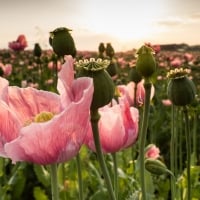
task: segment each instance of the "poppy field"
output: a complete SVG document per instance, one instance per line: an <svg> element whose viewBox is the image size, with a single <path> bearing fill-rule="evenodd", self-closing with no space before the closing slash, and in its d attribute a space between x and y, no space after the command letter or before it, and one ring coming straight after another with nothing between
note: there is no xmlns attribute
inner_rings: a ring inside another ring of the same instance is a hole
<svg viewBox="0 0 200 200"><path fill-rule="evenodd" d="M168 200L172 199L181 200L200 200L200 136L199 116L200 110L199 102L200 80L200 52L182 49L170 50L162 49L161 45L141 44L141 49L134 49L124 52L116 52L110 43L99 43L96 51L79 51L75 49L73 39L67 38L66 46L60 47L63 43L63 34L61 43L54 41L55 37L50 38L51 49L43 50L37 42L33 50L26 50L27 44L25 36L21 35L16 41L9 43L8 49L0 49L0 101L1 105L0 110L1 123L0 128L0 200L7 200L69 200L104 200Z"/></svg>

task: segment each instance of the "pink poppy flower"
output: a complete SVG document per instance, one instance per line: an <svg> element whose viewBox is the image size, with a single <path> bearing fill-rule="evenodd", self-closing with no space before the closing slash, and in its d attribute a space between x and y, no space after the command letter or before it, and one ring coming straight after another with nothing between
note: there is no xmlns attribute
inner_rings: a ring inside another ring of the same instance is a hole
<svg viewBox="0 0 200 200"><path fill-rule="evenodd" d="M157 145L151 144L147 146L145 152L145 157L147 158L151 158L156 159L160 157L160 149L157 147L155 146Z"/></svg>
<svg viewBox="0 0 200 200"><path fill-rule="evenodd" d="M99 109L100 116L101 116L98 124L100 137L100 141L103 153L111 153L119 151L125 148L127 148L136 142L138 135L138 120L139 118L138 113L138 109L134 108L135 107L130 107L126 99L124 99L118 104L116 104L111 107L108 105L103 107ZM95 147L91 127L85 139L85 143L91 150L95 151Z"/></svg>
<svg viewBox="0 0 200 200"><path fill-rule="evenodd" d="M73 63L73 59L71 56L67 56L61 70L58 75L58 83L57 88L60 94L60 95L50 92L39 90L32 88L21 88L9 86L7 81L1 78L0 91L0 113L1 119L4 119L3 123L0 123L0 152L1 156L12 158L13 163L20 161L26 161L44 165L47 164L62 162L69 160L77 154L85 138L87 130L89 126L89 113L93 92L93 83L91 78L80 78L74 81Z"/></svg>
<svg viewBox="0 0 200 200"><path fill-rule="evenodd" d="M126 97L128 101L131 106L134 105L135 92L135 88L136 84L135 83L131 81L132 82L130 82L126 85L118 85L117 88L118 88L122 98ZM141 81L137 84L136 97L136 104L139 106L143 105L145 96L144 82L143 80ZM153 85L152 84L151 92L151 96L150 98L152 99L155 93L155 89Z"/></svg>
<svg viewBox="0 0 200 200"><path fill-rule="evenodd" d="M9 45L9 48L15 51L19 51L23 50L27 47L27 43L25 35L19 35L16 41L9 42L8 47Z"/></svg>

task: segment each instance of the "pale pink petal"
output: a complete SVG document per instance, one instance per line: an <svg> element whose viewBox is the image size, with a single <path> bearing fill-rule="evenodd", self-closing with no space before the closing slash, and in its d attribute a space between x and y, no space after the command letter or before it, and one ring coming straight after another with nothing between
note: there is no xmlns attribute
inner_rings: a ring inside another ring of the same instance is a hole
<svg viewBox="0 0 200 200"><path fill-rule="evenodd" d="M5 101L7 101L7 97L8 85L9 84L7 80L3 78L0 77L0 98Z"/></svg>
<svg viewBox="0 0 200 200"><path fill-rule="evenodd" d="M65 62L62 67L62 68L58 74L58 80L57 89L59 93L61 96L62 102L64 98L65 99L64 101L68 103L70 103L73 98L71 91L71 89L70 89L74 79L74 68L73 64L74 62L72 56L65 56Z"/></svg>
<svg viewBox="0 0 200 200"><path fill-rule="evenodd" d="M5 143L9 142L16 138L18 135L19 131L21 127L21 125L16 116L3 101L0 101L0 117L1 121L0 126L0 155L6 157L6 153L4 151L4 147Z"/></svg>
<svg viewBox="0 0 200 200"><path fill-rule="evenodd" d="M83 107L82 102L81 104L72 104L63 112L59 115L55 116L51 121L40 123L33 123L28 126L23 128L19 137L15 140L5 145L5 150L8 155L14 163L18 161L25 161L32 162L40 164L48 164L58 162L62 162L66 161L70 159L77 154L82 144L86 134L87 129L86 128L89 121L89 112L88 114L89 107Z"/></svg>
<svg viewBox="0 0 200 200"><path fill-rule="evenodd" d="M104 152L108 152L110 153L118 151L122 148L125 140L126 140L127 136L126 136L124 128L122 119L120 114L120 108L118 108L119 110L117 113L113 112L112 109L111 109L106 112L100 112L100 113L102 120L99 121L100 139L102 145L103 151Z"/></svg>
<svg viewBox="0 0 200 200"><path fill-rule="evenodd" d="M46 111L54 113L59 113L61 110L61 103L58 95L54 93L33 89L35 88L27 88L9 87L9 106L17 115L21 121L24 124L34 118L34 116L43 111Z"/></svg>

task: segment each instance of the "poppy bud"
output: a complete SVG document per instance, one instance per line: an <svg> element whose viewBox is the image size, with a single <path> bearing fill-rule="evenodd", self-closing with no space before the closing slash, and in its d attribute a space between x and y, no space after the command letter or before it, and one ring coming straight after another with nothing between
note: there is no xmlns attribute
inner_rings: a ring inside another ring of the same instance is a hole
<svg viewBox="0 0 200 200"><path fill-rule="evenodd" d="M191 80L187 77L188 71L189 70L184 70L182 68L178 69L172 70L167 74L168 78L170 78L167 89L167 93L169 98L175 106L185 106L192 103L192 102L195 98L196 93L196 89L194 84L192 80Z"/></svg>
<svg viewBox="0 0 200 200"><path fill-rule="evenodd" d="M42 50L39 44L37 43L35 43L34 50L34 56L35 56L39 58L41 56L42 52Z"/></svg>
<svg viewBox="0 0 200 200"><path fill-rule="evenodd" d="M145 45L143 45L137 52L138 56L136 62L136 68L140 75L144 77L144 78L148 78L151 77L156 70L156 63L154 55L153 57L154 52L153 49Z"/></svg>
<svg viewBox="0 0 200 200"><path fill-rule="evenodd" d="M167 169L167 168L165 164L159 160L153 159L154 158L149 158L145 160L145 166L146 170L155 175L161 175L166 173L170 173L168 174L173 175L171 171Z"/></svg>
<svg viewBox="0 0 200 200"><path fill-rule="evenodd" d="M104 69L111 63L107 60L97 59L96 61L93 57L89 60L85 59L86 60L79 60L79 61L75 63L76 67L79 69L78 73L78 77L89 77L93 78L94 91L93 95L93 99L91 105L91 110L95 110L106 105L111 101L114 96L115 88L115 86L110 76L106 70Z"/></svg>
<svg viewBox="0 0 200 200"><path fill-rule="evenodd" d="M136 67L134 67L130 69L129 78L129 80L135 82L135 83L139 83L142 79L142 77L138 72L136 69Z"/></svg>
<svg viewBox="0 0 200 200"><path fill-rule="evenodd" d="M72 57L75 57L76 53L76 50L74 41L70 33L68 32L71 31L71 30L64 27L61 27L54 30L55 31L50 32L50 35L49 42L52 47L54 52L59 56L70 55L72 55Z"/></svg>

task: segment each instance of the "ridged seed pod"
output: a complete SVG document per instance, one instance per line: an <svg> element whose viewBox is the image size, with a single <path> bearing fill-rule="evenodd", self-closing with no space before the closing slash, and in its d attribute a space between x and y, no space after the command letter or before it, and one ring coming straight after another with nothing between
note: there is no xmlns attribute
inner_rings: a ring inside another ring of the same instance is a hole
<svg viewBox="0 0 200 200"><path fill-rule="evenodd" d="M168 76L170 79L168 83L167 91L168 97L172 102L174 105L179 106L185 106L191 104L195 98L196 93L196 89L194 84L192 80L189 79L187 75L188 73L188 71L181 68L179 69L171 70L168 74Z"/></svg>
<svg viewBox="0 0 200 200"><path fill-rule="evenodd" d="M95 110L106 105L111 101L114 96L115 88L115 86L110 76L106 70L104 69L109 65L109 61L100 59L94 60L96 59L92 58L89 60L80 60L77 62L75 64L78 70L78 77L89 77L93 78L94 91L93 95L93 99L91 105L91 110Z"/></svg>

